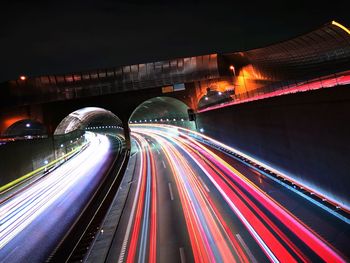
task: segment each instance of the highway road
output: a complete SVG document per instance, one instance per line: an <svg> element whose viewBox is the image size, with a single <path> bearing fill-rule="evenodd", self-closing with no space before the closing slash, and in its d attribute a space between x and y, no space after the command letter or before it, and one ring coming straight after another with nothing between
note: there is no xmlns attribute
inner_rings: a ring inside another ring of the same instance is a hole
<svg viewBox="0 0 350 263"><path fill-rule="evenodd" d="M198 141L181 130L159 125L132 125L132 136L138 149L132 184L116 234L106 262L269 262L345 262L349 260L347 248L350 230L349 223L338 218L308 200L270 179L258 171Z"/></svg>
<svg viewBox="0 0 350 263"><path fill-rule="evenodd" d="M111 157L115 152L112 142L105 136L87 132L85 135L88 145L78 154L48 174L44 176L27 187L23 187L5 198L0 200L0 262L44 262L58 243L70 228L72 224L79 215L90 198L104 177L105 172L110 165L113 159Z"/></svg>

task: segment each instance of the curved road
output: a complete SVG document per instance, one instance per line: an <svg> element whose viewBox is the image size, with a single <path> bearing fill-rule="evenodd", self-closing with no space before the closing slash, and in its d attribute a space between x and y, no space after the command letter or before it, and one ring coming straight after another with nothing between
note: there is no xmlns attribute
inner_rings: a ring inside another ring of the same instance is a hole
<svg viewBox="0 0 350 263"><path fill-rule="evenodd" d="M81 152L65 163L50 173L44 176L28 187L26 187L11 195L11 198L4 200L0 200L0 262L44 262L55 247L69 229L88 201L104 177L104 173L107 169L112 161L111 155L115 154L111 141L105 136L91 133L86 133L86 138L89 143Z"/></svg>
<svg viewBox="0 0 350 263"><path fill-rule="evenodd" d="M265 177L260 173L226 156L220 152L201 143L184 133L166 127L148 125L133 125L132 134L138 149L136 164L132 184L107 262L271 262L347 262L346 247L349 242L349 225Z"/></svg>

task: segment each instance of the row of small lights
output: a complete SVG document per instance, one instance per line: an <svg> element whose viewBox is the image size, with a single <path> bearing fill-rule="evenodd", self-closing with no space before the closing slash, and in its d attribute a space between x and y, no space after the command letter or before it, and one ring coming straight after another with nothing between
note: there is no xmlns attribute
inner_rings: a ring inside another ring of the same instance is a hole
<svg viewBox="0 0 350 263"><path fill-rule="evenodd" d="M76 142L77 141L84 136L79 136L81 137L77 138L73 141L74 140L70 140L71 145L75 140ZM46 165L50 162L48 160L44 160L44 164ZM63 148L64 146L64 144L60 144L60 148ZM62 153L62 156L64 156L64 153Z"/></svg>
<svg viewBox="0 0 350 263"><path fill-rule="evenodd" d="M94 127L88 127L84 129L89 130L100 129L113 128L118 128L119 129L123 127L120 126L98 126Z"/></svg>
<svg viewBox="0 0 350 263"><path fill-rule="evenodd" d="M158 120L159 119L154 119L152 122L151 118L148 122L145 118L145 120L141 120L137 121L138 120L133 121L129 121L130 124L135 123L139 123L146 122L144 123L151 122L149 123L154 122L158 122ZM162 122L167 121L165 122L174 121L180 121L184 122L185 120L182 118L178 120L175 118L171 119L167 118L168 119L162 119L162 117L159 121Z"/></svg>

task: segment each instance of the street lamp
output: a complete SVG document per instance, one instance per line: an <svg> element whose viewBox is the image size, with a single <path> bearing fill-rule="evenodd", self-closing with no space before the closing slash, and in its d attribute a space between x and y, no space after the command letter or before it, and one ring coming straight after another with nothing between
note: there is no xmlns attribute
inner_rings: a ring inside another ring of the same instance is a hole
<svg viewBox="0 0 350 263"><path fill-rule="evenodd" d="M234 76L236 77L235 67L233 65L229 65L231 66L229 67L231 71L232 71Z"/></svg>

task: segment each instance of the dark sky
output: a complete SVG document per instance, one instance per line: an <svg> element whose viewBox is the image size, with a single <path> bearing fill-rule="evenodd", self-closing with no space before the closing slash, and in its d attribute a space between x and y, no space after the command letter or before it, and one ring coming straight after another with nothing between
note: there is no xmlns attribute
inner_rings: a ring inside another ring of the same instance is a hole
<svg viewBox="0 0 350 263"><path fill-rule="evenodd" d="M53 73L61 73L158 60L175 57L205 54L212 52L230 52L249 49L280 41L311 30L334 19L350 27L350 17L344 2L335 1L313 4L309 1L280 1L276 4L267 4L267 1L197 1L150 1L146 4L142 1L114 1L110 0L92 1L30 1L6 0L0 2L0 58L1 64L0 81L17 78L21 74L32 76Z"/></svg>

